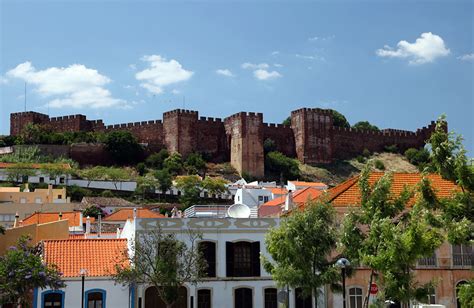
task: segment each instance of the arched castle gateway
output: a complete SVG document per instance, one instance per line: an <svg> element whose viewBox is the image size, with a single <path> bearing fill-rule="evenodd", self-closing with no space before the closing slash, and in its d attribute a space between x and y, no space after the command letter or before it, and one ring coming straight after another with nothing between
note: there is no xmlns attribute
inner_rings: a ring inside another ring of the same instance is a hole
<svg viewBox="0 0 474 308"><path fill-rule="evenodd" d="M264 156L263 143L268 138L274 140L278 151L288 156L297 158L303 163L329 163L337 159L343 159L360 154L365 148L371 151L383 151L386 146L396 145L401 152L411 147L418 148L423 146L434 130L435 123L417 130L416 132L391 129L385 129L379 132L373 132L334 127L332 111L316 108L303 108L291 112L291 126L263 123L263 113L239 112L224 119L208 117L200 117L197 111L177 109L163 113L163 120L155 120L111 125L105 126L102 120L88 120L85 115L72 115L60 117L52 117L36 112L26 112L12 113L10 117L10 135L18 135L27 123L41 124L57 132L72 131L107 131L128 130L142 143L147 143L151 150L167 149L171 152L178 152L184 156L194 152L206 153L215 162L229 161L240 173L245 172L258 178L264 175Z"/></svg>

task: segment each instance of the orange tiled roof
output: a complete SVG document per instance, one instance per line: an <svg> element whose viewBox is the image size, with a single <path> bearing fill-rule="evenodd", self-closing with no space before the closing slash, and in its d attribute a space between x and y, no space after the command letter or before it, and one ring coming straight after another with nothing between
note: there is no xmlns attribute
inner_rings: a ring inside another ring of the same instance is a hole
<svg viewBox="0 0 474 308"><path fill-rule="evenodd" d="M293 202L297 204L304 204L305 202L313 200L317 198L324 193L323 192L323 191L316 189L312 187L307 187L307 188L295 191L293 194Z"/></svg>
<svg viewBox="0 0 474 308"><path fill-rule="evenodd" d="M287 194L288 192L289 191L285 188L279 187L270 188L272 187L267 187L264 189L271 191L272 194L279 195Z"/></svg>
<svg viewBox="0 0 474 308"><path fill-rule="evenodd" d="M105 221L125 221L133 218L133 209L121 209L102 219ZM138 208L137 209L137 218L164 218L165 216L161 214L154 212L148 209Z"/></svg>
<svg viewBox="0 0 474 308"><path fill-rule="evenodd" d="M356 176L327 191L328 192L329 200L333 206L355 206L360 204L360 194L358 182L360 176ZM392 194L396 196L400 194L405 186L412 187L416 185L421 181L422 177L421 173L393 173L392 190ZM434 174L430 174L426 177L431 181L432 186L435 191L437 196L441 198L451 196L453 192L454 192L460 189L453 182L442 179L440 175ZM369 177L369 183L372 185L383 176L384 172L372 172Z"/></svg>
<svg viewBox="0 0 474 308"><path fill-rule="evenodd" d="M52 166L61 167L65 169L71 169L71 166L68 164L55 164L57 163L52 164L44 163L46 164L36 163L31 163L33 164L27 163L10 163L0 162L0 169L3 169L17 165L19 165L28 166L29 168L36 169L40 169L44 168L48 166Z"/></svg>
<svg viewBox="0 0 474 308"><path fill-rule="evenodd" d="M57 221L59 220L59 212L51 212L47 213L35 213L23 219L22 224L24 226L34 224L40 224ZM82 226L81 221L81 213L77 211L72 212L62 212L62 220L68 220L69 227ZM86 217L83 217L82 223L86 223ZM91 216L91 223L96 220Z"/></svg>
<svg viewBox="0 0 474 308"><path fill-rule="evenodd" d="M56 264L64 277L79 277L81 269L87 269L87 277L96 276L109 276L115 273L115 264L119 264L128 265L128 261L124 260L123 254L127 248L127 239L68 239L64 240L48 240L44 241L44 260L49 264Z"/></svg>
<svg viewBox="0 0 474 308"><path fill-rule="evenodd" d="M323 183L319 182L314 182L296 181L288 181L294 184L296 186L316 187L327 187L327 185Z"/></svg>

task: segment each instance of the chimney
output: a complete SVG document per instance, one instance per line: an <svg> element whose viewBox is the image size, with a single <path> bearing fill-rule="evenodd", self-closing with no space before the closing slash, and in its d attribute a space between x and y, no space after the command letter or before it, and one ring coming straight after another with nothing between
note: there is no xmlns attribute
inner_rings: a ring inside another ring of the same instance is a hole
<svg viewBox="0 0 474 308"><path fill-rule="evenodd" d="M101 236L101 216L99 213L98 218L98 238L102 237Z"/></svg>
<svg viewBox="0 0 474 308"><path fill-rule="evenodd" d="M91 221L89 216L87 216L86 221L86 227L85 234L90 234L91 228Z"/></svg>
<svg viewBox="0 0 474 308"><path fill-rule="evenodd" d="M135 206L133 209L133 219L135 220L137 217L137 209Z"/></svg>
<svg viewBox="0 0 474 308"><path fill-rule="evenodd" d="M287 211L291 210L293 207L293 197L292 192L290 189L287 194L285 199L284 210Z"/></svg>
<svg viewBox="0 0 474 308"><path fill-rule="evenodd" d="M19 216L18 212L16 212L15 217L13 228L17 228L19 226L18 222Z"/></svg>
<svg viewBox="0 0 474 308"><path fill-rule="evenodd" d="M53 186L50 184L48 184L48 190L47 197L48 203L53 203Z"/></svg>
<svg viewBox="0 0 474 308"><path fill-rule="evenodd" d="M25 183L25 187L23 191L24 192L30 192L29 187L29 183Z"/></svg>
<svg viewBox="0 0 474 308"><path fill-rule="evenodd" d="M62 216L63 216L62 212L59 212L59 220L62 220Z"/></svg>

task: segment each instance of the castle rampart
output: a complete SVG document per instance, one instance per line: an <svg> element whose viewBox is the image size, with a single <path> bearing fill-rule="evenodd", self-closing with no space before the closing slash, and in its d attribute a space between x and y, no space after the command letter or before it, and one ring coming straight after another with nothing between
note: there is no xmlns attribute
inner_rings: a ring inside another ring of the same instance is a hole
<svg viewBox="0 0 474 308"><path fill-rule="evenodd" d="M288 156L297 158L302 162L311 164L328 163L338 159L345 159L361 154L365 148L372 152L384 151L387 146L396 145L400 152L412 147L421 148L434 130L436 124L432 121L429 126L418 129L414 132L396 129L385 129L375 132L346 128L334 127L332 111L318 108L302 108L291 112L291 126L286 126L281 124L263 123L263 113L239 112L224 119L209 117L199 117L198 111L180 109L164 112L162 120L153 120L109 125L105 126L102 120L88 120L85 115L78 114L51 118L47 115L35 112L26 112L12 113L10 117L10 135L19 135L24 127L29 123L42 125L54 131L101 131L105 132L125 130L130 132L142 143L146 144L150 150L155 151L165 148L172 152L178 152L185 157L193 152L203 153L210 160L216 162L229 161L240 173L244 172L257 177L264 176L264 155L263 144L266 139L274 140L277 150Z"/></svg>

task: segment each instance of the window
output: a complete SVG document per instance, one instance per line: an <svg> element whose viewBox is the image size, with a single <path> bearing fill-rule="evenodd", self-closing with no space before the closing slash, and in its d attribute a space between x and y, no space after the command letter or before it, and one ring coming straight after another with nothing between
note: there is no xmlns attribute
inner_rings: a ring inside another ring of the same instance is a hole
<svg viewBox="0 0 474 308"><path fill-rule="evenodd" d="M58 197L58 199L62 199L62 195L59 194Z"/></svg>
<svg viewBox="0 0 474 308"><path fill-rule="evenodd" d="M295 291L295 307L298 308L312 308L312 296L309 296L309 295L305 297L303 295L302 289L300 288L296 288Z"/></svg>
<svg viewBox="0 0 474 308"><path fill-rule="evenodd" d="M35 203L37 204L41 204L42 203L42 199L40 197L36 197L38 198L35 198Z"/></svg>
<svg viewBox="0 0 474 308"><path fill-rule="evenodd" d="M25 204L26 202L26 198L22 197L21 199L20 197L20 203Z"/></svg>
<svg viewBox="0 0 474 308"><path fill-rule="evenodd" d="M59 182L61 183L59 184L64 184L65 182L65 178L64 177L60 177Z"/></svg>
<svg viewBox="0 0 474 308"><path fill-rule="evenodd" d="M418 265L424 267L433 267L437 266L437 262L436 253L435 251L432 255L427 257L421 258L418 261Z"/></svg>
<svg viewBox="0 0 474 308"><path fill-rule="evenodd" d="M216 277L216 244L213 242L200 242L199 244L199 248L203 255L203 256L207 263L207 277Z"/></svg>
<svg viewBox="0 0 474 308"><path fill-rule="evenodd" d="M260 277L260 242L238 242L234 243L230 242L226 242L226 268L228 277Z"/></svg>
<svg viewBox="0 0 474 308"><path fill-rule="evenodd" d="M276 308L278 307L277 294L277 289L275 288L266 288L264 291L264 308Z"/></svg>
<svg viewBox="0 0 474 308"><path fill-rule="evenodd" d="M352 308L362 308L362 289L357 287L354 287L349 289L349 307Z"/></svg>
<svg viewBox="0 0 474 308"><path fill-rule="evenodd" d="M47 291L42 293L42 299L43 307L48 308L52 307L57 308L63 308L64 306L64 292L62 291Z"/></svg>
<svg viewBox="0 0 474 308"><path fill-rule="evenodd" d="M258 201L261 202L263 201L263 196L258 196Z"/></svg>
<svg viewBox="0 0 474 308"><path fill-rule="evenodd" d="M252 289L248 288L237 288L239 289L235 289L234 300L234 308L252 308L253 306Z"/></svg>
<svg viewBox="0 0 474 308"><path fill-rule="evenodd" d="M44 183L44 177L39 177L39 183Z"/></svg>
<svg viewBox="0 0 474 308"><path fill-rule="evenodd" d="M0 222L11 222L15 220L15 214L0 214Z"/></svg>
<svg viewBox="0 0 474 308"><path fill-rule="evenodd" d="M85 298L86 308L104 308L105 306L105 300L106 294L105 290L99 289L91 289L93 290L88 290L85 294Z"/></svg>
<svg viewBox="0 0 474 308"><path fill-rule="evenodd" d="M269 197L268 196L264 196L264 201L265 203L269 201Z"/></svg>
<svg viewBox="0 0 474 308"><path fill-rule="evenodd" d="M198 296L197 294L198 299L197 300L197 308L211 308L211 290L207 289L202 289L197 291Z"/></svg>
<svg viewBox="0 0 474 308"><path fill-rule="evenodd" d="M427 304L436 304L436 292L434 288L430 288L428 291L427 300Z"/></svg>
<svg viewBox="0 0 474 308"><path fill-rule="evenodd" d="M474 264L473 250L471 245L467 245L461 244L463 245L453 245L452 248L453 256L452 254L453 260L453 265L456 266L473 266Z"/></svg>

